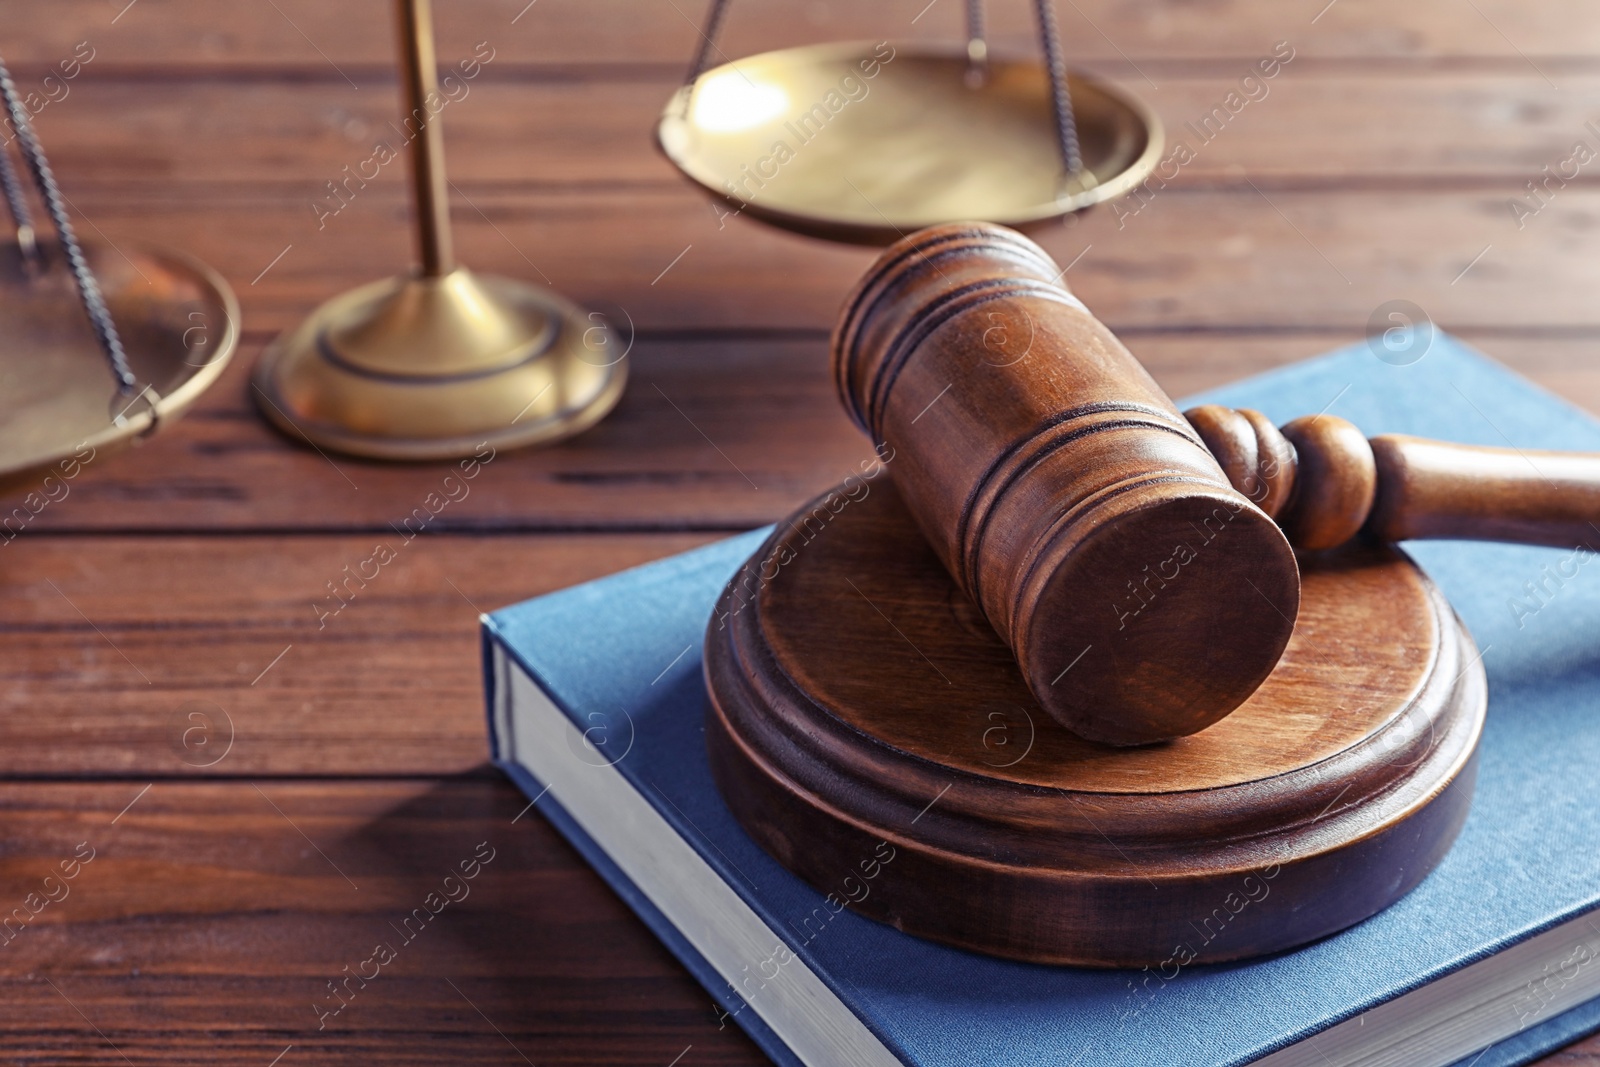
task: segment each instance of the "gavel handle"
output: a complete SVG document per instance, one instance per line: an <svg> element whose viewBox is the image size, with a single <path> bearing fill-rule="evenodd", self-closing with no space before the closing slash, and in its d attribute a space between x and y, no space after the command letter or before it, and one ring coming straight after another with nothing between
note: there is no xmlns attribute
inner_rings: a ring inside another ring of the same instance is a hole
<svg viewBox="0 0 1600 1067"><path fill-rule="evenodd" d="M1236 487L1281 524L1294 547L1311 550L1335 547L1361 532L1382 540L1443 539L1487 540L1567 547L1586 545L1600 549L1600 455L1461 445L1404 435L1379 435L1368 440L1348 421L1329 415L1303 417L1277 428L1258 412L1207 405L1184 413Z"/></svg>
<svg viewBox="0 0 1600 1067"><path fill-rule="evenodd" d="M1570 547L1600 543L1600 455L1468 446L1402 435L1380 435L1370 440L1377 467L1377 493L1365 528L1379 538L1392 541L1427 538L1488 540Z"/></svg>

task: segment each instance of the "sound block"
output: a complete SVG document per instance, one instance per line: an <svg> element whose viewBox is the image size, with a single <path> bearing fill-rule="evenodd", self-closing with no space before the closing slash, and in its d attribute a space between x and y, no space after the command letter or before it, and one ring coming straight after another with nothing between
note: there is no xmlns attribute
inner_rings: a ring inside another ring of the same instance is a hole
<svg viewBox="0 0 1600 1067"><path fill-rule="evenodd" d="M1446 853L1467 814L1486 703L1486 680L1472 640L1439 591L1403 552L1372 544L1302 557L1302 601L1292 638L1272 675L1236 712L1197 734L1152 746L1116 749L1077 738L1040 711L1005 645L941 567L886 475L837 487L786 520L724 590L706 638L707 741L716 783L745 830L782 864L829 896L824 908L848 907L906 932L989 954L1045 963L1166 968L1274 953L1333 933L1373 915L1415 887ZM796 915L795 931L822 926Z"/></svg>

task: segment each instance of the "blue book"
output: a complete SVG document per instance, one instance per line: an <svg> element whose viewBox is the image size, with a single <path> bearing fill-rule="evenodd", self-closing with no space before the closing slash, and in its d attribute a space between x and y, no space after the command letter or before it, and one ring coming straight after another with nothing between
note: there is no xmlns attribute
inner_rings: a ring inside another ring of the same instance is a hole
<svg viewBox="0 0 1600 1067"><path fill-rule="evenodd" d="M760 530L659 562L522 603L484 618L484 648L492 756L709 990L726 1014L780 1064L963 1067L978 1065L1197 1065L1493 1067L1525 1063L1600 1027L1600 856L1600 559L1594 551L1464 543L1416 543L1409 549L1447 594L1483 649L1490 694L1475 800L1464 830L1443 863L1406 898L1359 926L1292 952L1237 964L1189 968L1153 990L1127 972L1040 966L981 956L915 938L843 910L824 925L805 924L824 900L745 836L712 783L703 738L702 634L722 586L768 533ZM1474 444L1600 451L1600 423L1440 333L1422 360L1400 367L1379 360L1364 344L1191 399L1260 409L1276 422L1328 409L1372 433L1403 432Z"/></svg>

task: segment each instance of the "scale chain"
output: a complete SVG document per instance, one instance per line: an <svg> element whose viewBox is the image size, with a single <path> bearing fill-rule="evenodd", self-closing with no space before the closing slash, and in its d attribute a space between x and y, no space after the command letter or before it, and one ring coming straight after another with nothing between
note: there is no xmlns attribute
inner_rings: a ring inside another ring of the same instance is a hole
<svg viewBox="0 0 1600 1067"><path fill-rule="evenodd" d="M79 295L97 338L123 395L134 393L138 383L129 365L118 331L111 317L98 282L81 249L54 175L30 124L27 113L5 62L0 57L0 93L14 128L17 142L46 206L64 252ZM26 214L26 205L18 185L16 199L7 182L6 197L15 218L19 207ZM19 231L24 223L17 217Z"/></svg>
<svg viewBox="0 0 1600 1067"><path fill-rule="evenodd" d="M967 37L967 53L971 72L981 72L987 62L987 51L983 0L967 0L966 11Z"/></svg>
<svg viewBox="0 0 1600 1067"><path fill-rule="evenodd" d="M1063 161L1069 178L1079 175L1083 170L1081 154L1074 113L1067 78L1066 63L1062 52L1053 0L1036 0L1041 43L1050 79L1058 139Z"/></svg>
<svg viewBox="0 0 1600 1067"><path fill-rule="evenodd" d="M728 6L728 0L711 0L705 23L704 29L700 31L701 39L693 58L685 80L685 85L692 86L710 64L712 54L716 49L715 42L719 35Z"/></svg>
<svg viewBox="0 0 1600 1067"><path fill-rule="evenodd" d="M36 235L26 195L9 152L0 147L0 183L16 232L19 249L26 270L37 271L39 267L39 256Z"/></svg>

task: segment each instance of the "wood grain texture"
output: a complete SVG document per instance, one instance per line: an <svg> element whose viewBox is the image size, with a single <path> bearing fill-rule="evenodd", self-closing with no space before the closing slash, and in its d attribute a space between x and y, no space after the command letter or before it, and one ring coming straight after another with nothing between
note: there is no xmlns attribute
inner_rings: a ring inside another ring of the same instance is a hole
<svg viewBox="0 0 1600 1067"><path fill-rule="evenodd" d="M1600 50L1600 30L1588 23L1583 0L1559 0L1530 10L1512 0L1480 0L1481 15L1466 19L1450 0L1426 0L1391 11L1360 2L1339 4L1326 12L1287 10L1270 0L1224 0L1201 7L1123 4L1112 0L1089 0L1061 8L1061 28L1069 55L1109 61L1238 57L1250 42L1289 38L1318 56L1434 63L1459 58L1503 60L1529 68L1517 50L1542 60L1552 75ZM387 67L393 56L383 0L357 0L332 6L309 0L276 0L273 5L231 4L220 11L211 0L145 0L123 15L127 0L63 0L55 5L19 13L12 25L14 59L47 65L87 36L115 43L121 57L158 69L220 68L240 75L291 64L337 81L329 62ZM439 5L440 51L446 57L493 33L513 40L525 59L541 63L660 63L676 71L686 67L704 11L699 7L607 0L581 3L544 1L518 19L526 0L454 0ZM919 19L926 0L892 0L867 6L844 0L781 0L734 7L721 44L727 55L841 38L948 39L960 31L960 10L939 8ZM989 22L997 47L1034 48L1034 30L1028 5L1012 0L990 4Z"/></svg>
<svg viewBox="0 0 1600 1067"><path fill-rule="evenodd" d="M707 539L701 536L419 537L410 542L387 529L370 535L200 538L55 538L23 534L0 552L0 779L45 776L449 775L469 772L487 759L477 615L510 603L693 547ZM382 542L396 557L380 568L365 566Z"/></svg>
<svg viewBox="0 0 1600 1067"><path fill-rule="evenodd" d="M771 521L793 506L795 500L841 478L871 454L837 406L826 371L826 338L797 340L770 337L697 339L639 338L631 354L633 382L616 415L572 441L551 449L500 453L429 526L436 530L492 532L709 529L733 532ZM46 531L219 530L282 532L307 529L385 531L411 513L456 468L448 463L403 466L324 456L286 443L260 420L247 392L250 366L261 346L248 343L239 359L188 416L143 445L135 461L92 463L72 482L67 496L30 519L25 536ZM9 511L0 499L0 523Z"/></svg>
<svg viewBox="0 0 1600 1067"><path fill-rule="evenodd" d="M885 250L848 296L831 347L841 401L894 475L895 488L955 583L974 601L1013 654L1042 710L1081 736L1112 745L1145 744L1196 733L1228 714L1252 693L1279 660L1294 624L1300 583L1291 546L1271 519L1231 485L1202 441L1126 348L1057 281L1062 271L1037 245L1013 230L987 224L955 223L912 234ZM825 499L823 518L858 489L848 482ZM1212 639L1217 630L1236 636L1224 644Z"/></svg>
<svg viewBox="0 0 1600 1067"><path fill-rule="evenodd" d="M208 783L129 779L103 783L36 783L0 786L0 900L10 914L65 860L94 855L29 922L0 945L0 994L8 1005L0 1034L0 1057L15 1063L240 1065L356 1063L510 1065L667 1064L693 1046L683 1063L749 1066L764 1059L650 932L504 780ZM324 1019L313 1006L338 1007L327 985L361 969L381 941L397 954L370 983L345 987L348 1005ZM493 857L463 889L443 883L486 842ZM432 892L456 896L423 926L412 916Z"/></svg>
<svg viewBox="0 0 1600 1067"><path fill-rule="evenodd" d="M1586 296L1600 285L1600 269L1578 236L1600 218L1600 189L1570 186L1519 231L1502 194L1473 192L1443 197L1431 189L1358 191L1251 187L1247 176L1223 187L1173 185L1122 225L1109 209L1033 235L1068 271L1071 288L1112 330L1323 330L1359 340L1378 306L1400 296L1418 303L1440 326L1451 330L1574 334L1600 331L1600 313ZM455 205L458 251L476 270L549 281L575 300L650 331L719 330L828 330L851 281L872 261L868 252L810 242L733 218L720 224L705 200L686 187L664 186L629 190L516 190L470 193ZM259 337L289 327L342 283L385 276L410 260L406 207L397 186L369 189L320 233L307 197L275 189L219 188L213 201L74 188L67 191L88 221L85 236L182 246L218 268L242 293L247 325ZM1509 279L1517 279L1519 300L1498 298Z"/></svg>
<svg viewBox="0 0 1600 1067"><path fill-rule="evenodd" d="M1231 485L1279 523L1296 549L1315 552L1343 545L1360 534L1381 542L1439 539L1487 540L1593 550L1600 530L1600 454L1479 446L1390 433L1367 439L1355 425L1334 415L1301 416L1278 428L1259 412L1204 404L1183 413L1225 471Z"/></svg>
<svg viewBox="0 0 1600 1067"><path fill-rule="evenodd" d="M1047 718L1010 653L952 580L898 491L899 477L886 474L801 506L730 581L706 634L707 735L713 770L735 816L774 857L820 888L834 892L842 870L873 881L872 893L848 897L863 913L893 926L978 951L1041 962L1157 967L1183 944L1195 959L1211 962L1281 950L1360 921L1408 891L1443 855L1465 817L1487 688L1476 650L1438 590L1397 549L1369 546L1307 559L1295 633L1269 677L1239 708L1209 729L1158 745L1114 749L1075 737ZM1263 895L1247 923L1204 925L1216 902L1246 886ZM1160 595L1145 609L1152 617L1185 609Z"/></svg>
<svg viewBox="0 0 1600 1067"><path fill-rule="evenodd" d="M640 336L632 354L634 383L614 417L559 449L504 454L434 521L438 530L487 533L686 529L738 531L773 521L874 455L840 409L827 368L827 337L820 333L789 335ZM382 530L411 512L449 468L440 466L407 467L338 460L336 468L310 449L287 447L257 416L246 392L249 363L260 349L254 342L193 411L129 457L89 465L72 484L68 498L32 517L27 534L178 530L255 532ZM1356 341L1354 334L1265 330L1188 334L1118 331L1169 396L1185 395ZM1580 403L1600 410L1600 365L1589 359L1592 343L1580 338L1496 333L1465 337L1511 366ZM1484 441L1500 440L1490 423L1477 428Z"/></svg>
<svg viewBox="0 0 1600 1067"><path fill-rule="evenodd" d="M1470 537L1570 547L1583 546L1593 551L1600 532L1600 456L1507 448L1463 447L1402 435L1381 435L1371 440L1378 473L1378 490L1368 528L1377 536L1393 539Z"/></svg>
<svg viewBox="0 0 1600 1067"><path fill-rule="evenodd" d="M1527 193L1522 184L1565 157L1575 137L1591 138L1583 103L1600 91L1600 74L1570 75L1559 98L1527 67L1488 74L1441 73L1436 77L1339 69L1296 59L1210 141L1191 128L1237 86L1240 72L1224 62L1162 75L1160 92L1146 95L1169 131L1168 157L1181 140L1195 156L1151 185L1147 195L1190 184L1240 183L1232 169L1242 167L1265 191L1337 184L1413 189L1421 181L1509 197ZM241 85L218 73L155 80L144 70L112 65L105 54L92 61L69 83L50 83L56 97L36 120L57 166L76 185L159 191L169 183L294 191L337 208L326 185L362 171L378 142L398 146L401 136L390 126L401 107L392 75L354 91L341 82L260 79ZM446 106L452 181L469 197L499 187L548 190L583 183L623 192L639 186L676 187L682 181L639 131L649 131L679 81L674 75L607 68L565 79L496 58ZM404 164L397 161L363 170L372 186L402 186ZM47 70L19 73L23 88L42 93ZM1381 109L1382 125L1353 121L1351 116ZM1100 70L1138 92L1141 82ZM1592 175L1580 172L1574 183L1592 186Z"/></svg>
<svg viewBox="0 0 1600 1067"><path fill-rule="evenodd" d="M377 988L345 1033L316 1035L305 983L325 981L344 932L390 913L358 900L334 920L307 909L345 885L286 824L269 825L248 782L172 782L196 774L337 775L469 773L481 756L469 606L435 578L448 576L483 607L684 547L706 535L623 538L605 531L737 529L776 519L871 455L834 403L826 371L826 330L871 253L820 247L714 216L653 152L647 125L690 55L700 4L541 0L513 24L525 0L439 0L440 53L452 60L488 39L497 57L447 117L459 252L476 268L541 280L640 328L633 389L609 422L554 452L503 457L437 520L458 537L433 540L351 612L345 647L298 645L252 689L248 683L290 640L310 582L415 505L444 471L353 465L339 471L274 437L250 412L242 371L264 343L331 294L391 272L410 254L400 176L385 173L319 232L310 201L342 167L365 159L396 90L386 1L56 0L8 8L2 48L28 91L87 39L97 56L36 119L87 235L175 244L220 267L242 295L247 335L237 368L190 417L139 451L96 466L1 554L5 772L22 778L126 774L128 785L8 784L1 886L20 895L84 818L110 819L149 780L161 780L116 826L182 789L117 882L116 913L70 910L92 902L87 880L7 975L0 1047L17 1062L265 1064L294 1041L283 1062L524 1063L446 984L420 977L392 1002ZM1506 202L1570 153L1600 95L1600 27L1583 0L1374 3L1358 0L1291 11L1273 0L1220 0L1200 5L1084 0L1060 7L1069 56L1141 94L1173 125L1197 118L1276 39L1290 39L1298 56L1284 74L1131 218L1101 211L1044 240L1076 290L1175 397L1360 339L1375 306L1397 296L1567 398L1600 410L1593 233L1600 207L1587 169L1519 230ZM534 1063L671 1063L764 1063L732 1026L719 1033L700 992L570 851L531 813L522 820L531 871L512 885L518 916L471 940L478 979L457 982ZM945 4L913 23L925 0L736 2L723 47L731 54L839 37L946 38L960 16ZM408 795L464 789L491 799L458 805L459 825L489 825L523 806L502 783L402 784L332 780L261 785L325 847L376 825ZM240 714L239 744L212 772L181 765L169 739L167 698L217 692ZM41 581L48 579L156 661L159 696ZM389 863L412 852L445 858L425 815L380 830ZM1032 47L1027 4L989 4L998 49ZM1599 1038L1552 1057L1564 1067L1600 1065ZM115 1052L41 977L49 976L121 1049ZM294 877L257 877L269 858Z"/></svg>

